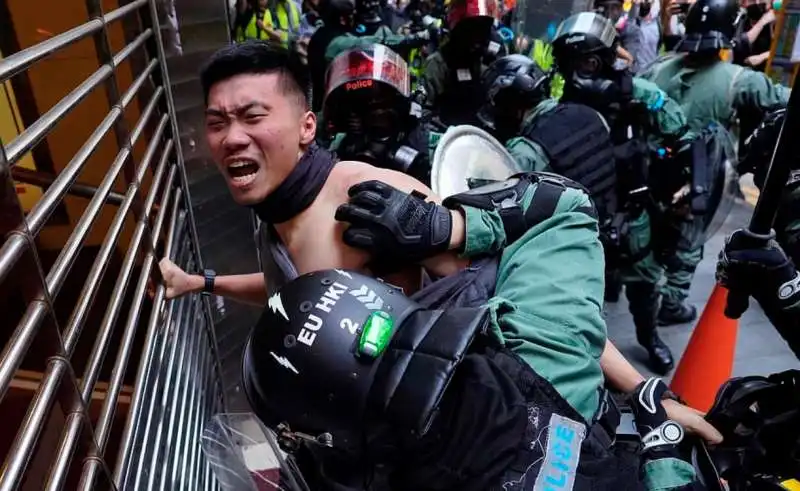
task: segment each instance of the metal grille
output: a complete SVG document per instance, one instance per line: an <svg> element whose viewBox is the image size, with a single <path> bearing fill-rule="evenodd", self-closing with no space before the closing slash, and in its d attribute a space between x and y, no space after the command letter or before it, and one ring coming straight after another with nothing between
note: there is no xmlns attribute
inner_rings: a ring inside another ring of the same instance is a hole
<svg viewBox="0 0 800 491"><path fill-rule="evenodd" d="M91 36L97 56L97 70L10 141L0 141L0 289L10 300L19 299L20 315L10 310L0 313L0 330L4 344L0 359L0 408L11 404L12 385L19 382L25 364L42 367L37 386L9 444L0 476L0 489L126 489L141 490L218 489L199 447L203 422L225 408L210 307L205 297L191 296L167 302L156 262L165 255L187 271L202 268L155 1L135 0L113 11L103 12L100 0L87 0L88 22L0 59L0 82L4 82ZM103 91L110 110L59 173L49 175L15 165L49 136L86 98L97 91ZM67 196L88 198L82 214L77 218L51 266L43 259L39 239ZM116 157L102 166L103 176L98 186L77 181L108 134L117 145ZM89 235L104 212L113 216L90 266L79 271L74 265ZM15 182L32 184L43 188L41 197L26 214L17 196ZM56 315L56 305L66 286L80 285L80 293L65 321ZM109 37L109 26L126 21L131 41L114 53ZM141 68L127 87L120 86L119 67L125 64ZM116 434L118 450L108 446L124 397L129 409ZM140 116L129 131L125 122L128 108L138 103ZM75 351L87 333L92 334L86 356L79 360ZM91 308L104 311L97 325L88 325ZM117 267L109 266L116 251L124 251ZM90 406L99 399L99 415L92 417ZM131 378L133 389L122 395L126 378ZM105 279L109 270L118 272L116 279ZM132 237L127 245L120 240L125 235ZM102 285L111 285L110 292L101 292ZM96 304L100 297L109 299L107 304Z"/></svg>

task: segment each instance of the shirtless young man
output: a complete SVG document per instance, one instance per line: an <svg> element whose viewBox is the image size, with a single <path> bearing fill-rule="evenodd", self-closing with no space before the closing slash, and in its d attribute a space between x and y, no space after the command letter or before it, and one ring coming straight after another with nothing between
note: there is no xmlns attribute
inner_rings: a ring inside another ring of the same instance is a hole
<svg viewBox="0 0 800 491"><path fill-rule="evenodd" d="M348 201L348 189L361 182L379 180L406 192L416 189L431 197L432 192L420 183L407 175L357 162L340 162L335 165L315 143L316 120L308 105L303 88L306 84L304 68L289 57L259 43L246 43L225 49L215 55L202 77L206 98L206 136L215 161L226 180L234 200L239 204L254 209L263 221L271 224L299 274L325 269L344 268L368 273L369 254L349 247L341 240L347 224L334 220L335 209ZM212 293L261 306L267 303L268 292L282 286L261 273L220 276L214 280ZM621 390L630 391L644 380L608 342L600 362L608 380ZM202 276L187 274L165 257L160 264L167 288L167 298L203 291L205 280ZM713 440L719 439L718 434L693 411L672 401L664 401L671 418ZM468 262L451 251L425 261L424 266L436 276L447 276L463 268ZM452 225L449 249L459 248L468 240L465 219L461 212L451 211ZM412 292L419 283L420 268L414 268L385 279Z"/></svg>

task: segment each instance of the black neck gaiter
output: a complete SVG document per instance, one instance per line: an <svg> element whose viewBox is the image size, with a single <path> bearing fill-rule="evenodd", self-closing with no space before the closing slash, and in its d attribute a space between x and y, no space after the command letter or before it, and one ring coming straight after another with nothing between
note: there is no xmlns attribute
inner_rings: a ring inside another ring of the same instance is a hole
<svg viewBox="0 0 800 491"><path fill-rule="evenodd" d="M260 203L250 206L263 222L273 224L283 223L293 218L310 206L319 194L329 175L334 165L334 159L330 152L314 143L299 160L295 167L282 183Z"/></svg>

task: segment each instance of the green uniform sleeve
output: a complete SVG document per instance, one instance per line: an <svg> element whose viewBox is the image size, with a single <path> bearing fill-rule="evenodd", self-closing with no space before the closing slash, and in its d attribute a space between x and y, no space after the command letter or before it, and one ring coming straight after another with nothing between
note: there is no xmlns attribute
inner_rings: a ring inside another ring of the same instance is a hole
<svg viewBox="0 0 800 491"><path fill-rule="evenodd" d="M760 111L764 111L787 105L791 90L784 86L778 84L774 84L765 74L748 69L743 69L733 82L733 90L734 94L733 101L735 107L739 110L755 109Z"/></svg>
<svg viewBox="0 0 800 491"><path fill-rule="evenodd" d="M426 99L426 105L433 106L438 102L438 96L444 92L447 75L447 67L440 53L437 52L427 57L423 65L423 72L422 85L425 91Z"/></svg>
<svg viewBox="0 0 800 491"><path fill-rule="evenodd" d="M671 98L654 83L639 77L633 77L633 100L644 104L649 112L652 126L659 136L677 139L683 137L687 129L687 119L679 104Z"/></svg>
<svg viewBox="0 0 800 491"><path fill-rule="evenodd" d="M495 296L489 301L493 331L505 346L516 353L541 376L548 380L567 402L581 414L586 422L591 422L599 403L599 388L605 383L599 360L606 341L606 327L601 313L604 285L604 255L597 235L597 219L581 210L590 205L589 197L580 190L568 188L561 194L554 214L531 228L519 239L504 249L499 265ZM524 207L529 207L538 187L534 183L526 192L523 201ZM500 221L496 212L490 212L495 223Z"/></svg>
<svg viewBox="0 0 800 491"><path fill-rule="evenodd" d="M517 163L523 172L538 171L549 171L549 158L540 145L524 137L514 137L506 143L506 148Z"/></svg>

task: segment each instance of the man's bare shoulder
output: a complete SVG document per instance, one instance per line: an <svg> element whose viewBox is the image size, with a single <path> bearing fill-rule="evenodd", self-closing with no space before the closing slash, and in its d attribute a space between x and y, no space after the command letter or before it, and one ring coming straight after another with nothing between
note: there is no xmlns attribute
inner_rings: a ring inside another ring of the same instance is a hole
<svg viewBox="0 0 800 491"><path fill-rule="evenodd" d="M406 174L393 170L377 167L363 162L353 161L343 161L336 164L334 170L340 172L341 181L347 188L358 183L373 180L381 181L405 192L409 192L416 190L428 196L428 200L441 203L441 198L435 195L432 190L420 181Z"/></svg>

